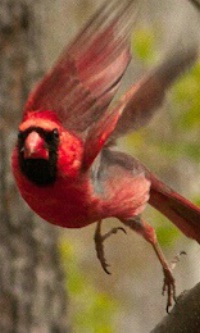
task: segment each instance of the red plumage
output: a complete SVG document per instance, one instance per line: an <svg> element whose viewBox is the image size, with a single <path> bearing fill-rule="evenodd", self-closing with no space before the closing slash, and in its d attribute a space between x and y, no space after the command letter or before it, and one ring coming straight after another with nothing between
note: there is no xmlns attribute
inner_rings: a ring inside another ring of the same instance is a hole
<svg viewBox="0 0 200 333"><path fill-rule="evenodd" d="M165 274L164 289L168 289L168 306L170 306L175 290L174 280L170 270L160 251L153 228L141 219L140 215L148 202L165 215L186 235L200 242L200 209L173 191L158 179L137 160L113 149L114 141L119 137L146 124L163 101L166 90L179 75L193 63L197 56L196 47L183 51L173 52L164 62L133 86L113 107L109 107L131 58L130 45L130 35L137 6L134 0L121 1L112 1L103 5L73 42L66 49L52 70L44 77L31 94L25 107L22 122L19 127L19 138L12 157L12 166L15 179L22 196L33 210L48 222L68 228L79 228L108 217L116 217L123 223L142 235L145 239L151 243L162 265ZM100 223L95 237L97 250L103 268L108 271L104 257L102 243L106 236L99 237Z"/></svg>

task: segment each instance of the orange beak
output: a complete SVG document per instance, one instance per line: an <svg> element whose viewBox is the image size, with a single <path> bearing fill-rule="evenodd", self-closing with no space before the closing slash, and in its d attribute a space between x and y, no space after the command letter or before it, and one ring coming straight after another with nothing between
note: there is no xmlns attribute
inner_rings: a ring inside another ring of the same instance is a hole
<svg viewBox="0 0 200 333"><path fill-rule="evenodd" d="M46 145L45 140L35 131L34 131L30 133L25 140L24 147L24 158L27 159L46 159L46 161L49 157L49 152Z"/></svg>

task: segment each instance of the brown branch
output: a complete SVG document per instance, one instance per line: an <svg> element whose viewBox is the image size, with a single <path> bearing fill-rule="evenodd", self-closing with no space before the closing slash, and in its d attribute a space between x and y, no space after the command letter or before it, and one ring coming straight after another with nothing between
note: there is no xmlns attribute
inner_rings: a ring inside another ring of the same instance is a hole
<svg viewBox="0 0 200 333"><path fill-rule="evenodd" d="M199 11L200 9L200 1L198 0L189 0Z"/></svg>
<svg viewBox="0 0 200 333"><path fill-rule="evenodd" d="M169 315L165 316L162 320L150 333L184 333L182 332L191 333L200 333L200 283L193 288L189 290L182 293L177 299L177 303L174 307Z"/></svg>

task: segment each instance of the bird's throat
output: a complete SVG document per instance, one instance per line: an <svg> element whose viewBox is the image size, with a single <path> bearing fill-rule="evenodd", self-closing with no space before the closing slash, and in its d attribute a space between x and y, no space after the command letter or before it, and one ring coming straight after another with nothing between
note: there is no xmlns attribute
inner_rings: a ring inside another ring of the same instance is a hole
<svg viewBox="0 0 200 333"><path fill-rule="evenodd" d="M44 186L49 185L55 182L56 178L56 160L50 161L51 160L39 159L27 159L19 158L20 166L21 170L23 173L30 181L39 186Z"/></svg>

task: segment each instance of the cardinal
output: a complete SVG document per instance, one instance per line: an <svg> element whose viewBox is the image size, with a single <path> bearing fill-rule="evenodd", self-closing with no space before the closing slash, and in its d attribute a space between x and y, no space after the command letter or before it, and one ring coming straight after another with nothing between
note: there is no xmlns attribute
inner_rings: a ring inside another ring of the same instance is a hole
<svg viewBox="0 0 200 333"><path fill-rule="evenodd" d="M41 217L52 224L66 228L81 228L97 222L95 237L97 255L105 271L109 273L104 254L103 241L121 228L114 228L105 235L101 235L101 221L106 218L114 217L146 239L152 246L162 266L164 276L163 293L167 292L167 309L171 306L175 297L175 279L158 243L154 229L141 216L147 204L152 205L170 220L187 236L200 243L200 209L177 193L159 179L136 159L118 150L115 146L118 138L147 124L164 99L166 91L178 76L193 64L197 57L197 50L194 46L184 51L171 52L162 63L152 70L135 84L116 102L110 105L128 65L131 59L130 37L138 4L133 0L120 1L112 0L101 6L85 27L64 51L55 65L39 83L30 95L23 111L23 117L19 127L18 139L12 155L12 169L20 193L29 206Z"/></svg>

